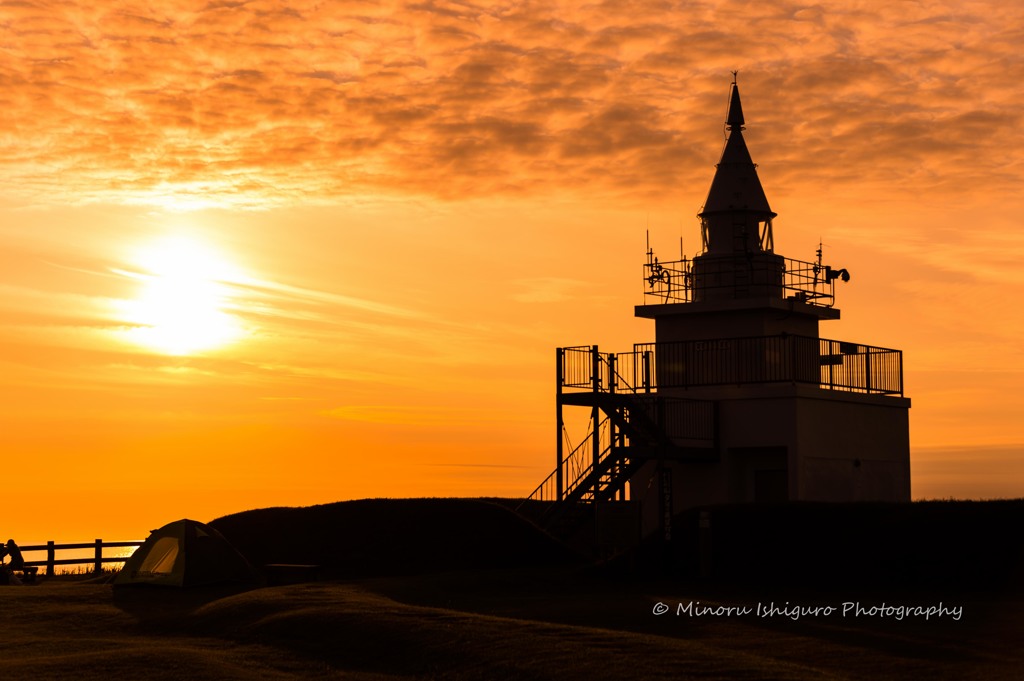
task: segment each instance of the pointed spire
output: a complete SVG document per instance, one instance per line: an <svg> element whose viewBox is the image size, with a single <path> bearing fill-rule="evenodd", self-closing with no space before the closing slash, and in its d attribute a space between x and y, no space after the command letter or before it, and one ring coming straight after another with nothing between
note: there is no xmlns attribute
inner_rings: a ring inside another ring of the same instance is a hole
<svg viewBox="0 0 1024 681"><path fill-rule="evenodd" d="M767 217L775 217L770 208L742 134L744 119L734 72L734 81L732 85L730 105L726 123L730 132L720 161L717 167L708 196L700 215L704 216L714 213L723 213L740 211L763 214Z"/></svg>
<svg viewBox="0 0 1024 681"><path fill-rule="evenodd" d="M732 71L734 78L732 85L730 104L726 122L730 131L743 128L744 120L738 87L736 79L738 72Z"/></svg>

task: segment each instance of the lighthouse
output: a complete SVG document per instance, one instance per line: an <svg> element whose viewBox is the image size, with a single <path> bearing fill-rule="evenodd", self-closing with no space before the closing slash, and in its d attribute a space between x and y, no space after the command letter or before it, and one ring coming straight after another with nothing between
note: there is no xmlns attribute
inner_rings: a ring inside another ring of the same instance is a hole
<svg viewBox="0 0 1024 681"><path fill-rule="evenodd" d="M556 349L556 468L534 493L533 498L553 501L553 516L571 506L628 501L638 508L646 531L665 526L673 514L689 508L714 504L801 501L910 501L909 400L903 393L902 351L821 336L820 323L841 318L835 305L836 287L850 281L849 271L824 264L820 245L812 261L793 260L774 251L773 213L744 138L745 122L738 86L733 80L726 120L727 140L698 217L702 252L691 259L660 261L649 247L643 271L645 298L634 315L654 321L654 342L638 343L625 352L604 352L596 346L570 346ZM586 415L588 433L576 443L565 437L566 413L575 409Z"/></svg>

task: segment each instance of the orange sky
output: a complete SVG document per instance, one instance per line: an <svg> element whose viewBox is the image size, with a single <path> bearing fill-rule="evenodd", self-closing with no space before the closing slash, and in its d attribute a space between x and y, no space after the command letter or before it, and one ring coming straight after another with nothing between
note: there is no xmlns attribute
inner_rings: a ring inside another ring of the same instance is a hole
<svg viewBox="0 0 1024 681"><path fill-rule="evenodd" d="M911 416L914 497L1024 496L1024 351L1022 343L1024 280L1024 146L1022 142L1024 9L1016 3L945 2L870 4L704 3L212 2L22 2L0 2L0 444L5 458L2 533L29 541L136 537L182 515L204 520L253 507L308 504L371 496L526 495L554 466L553 348L595 342L614 352L653 338L650 322L631 317L641 299L645 228L662 259L697 252L697 219L721 149L731 69L739 69L749 148L774 211L777 253L809 261L822 238L827 261L854 275L837 293L843 320L822 325L822 336L903 349ZM180 295L189 286L166 274L178 250L207 262L214 309L191 308L154 322L155 297ZM224 333L227 345L185 350L169 335L178 324Z"/></svg>

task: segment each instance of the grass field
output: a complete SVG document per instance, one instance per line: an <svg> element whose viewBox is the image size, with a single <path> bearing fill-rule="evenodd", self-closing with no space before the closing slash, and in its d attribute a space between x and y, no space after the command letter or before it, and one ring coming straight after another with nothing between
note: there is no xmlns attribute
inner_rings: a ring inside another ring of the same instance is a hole
<svg viewBox="0 0 1024 681"><path fill-rule="evenodd" d="M657 602L752 603L764 595L733 593L725 597L668 585L614 584L570 570L545 569L423 576L347 583L318 583L259 589L242 593L134 591L125 599L108 585L51 581L32 588L4 589L0 673L7 679L308 679L696 679L1019 679L1024 662L1021 646L1021 601L953 600L965 609L961 621L881 621L832 617L764 620L753 617L691 617L651 612ZM829 602L830 598L803 594L795 596L806 603Z"/></svg>
<svg viewBox="0 0 1024 681"><path fill-rule="evenodd" d="M869 588L751 584L638 574L568 561L560 553L552 560L506 567L491 565L460 571L437 556L425 555L435 535L417 545L417 562L381 575L364 574L331 581L231 592L211 588L194 590L122 589L72 578L53 578L33 587L0 589L0 677L7 679L170 679L190 681L245 679L652 679L864 679L1021 679L1024 672L1024 598L1019 590L885 587L874 584ZM852 600L867 608L883 603L925 607L963 608L957 621L948 614L938 618L827 615L765 618L752 614L676 614L691 601L701 606L835 606ZM508 533L520 539L493 543L518 556L523 545L541 546L545 543L509 519ZM447 513L457 506L437 505L431 513ZM412 504L405 510L423 516L424 506ZM317 536L334 531L318 524ZM462 545L464 538L457 537L445 545ZM359 572L351 561L342 571ZM669 611L654 614L659 603Z"/></svg>

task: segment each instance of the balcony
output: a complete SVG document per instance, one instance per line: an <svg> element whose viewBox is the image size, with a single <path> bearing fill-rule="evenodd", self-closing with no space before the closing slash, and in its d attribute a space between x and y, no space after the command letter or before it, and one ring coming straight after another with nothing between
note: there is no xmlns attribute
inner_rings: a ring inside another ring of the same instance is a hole
<svg viewBox="0 0 1024 681"><path fill-rule="evenodd" d="M645 304L668 303L690 303L702 300L717 300L743 298L756 294L777 298L791 299L817 306L830 308L835 304L834 283L837 278L850 279L846 270L837 270L825 265L765 254L747 261L731 259L698 261L685 258L677 261L659 262L649 254L650 263L644 264Z"/></svg>
<svg viewBox="0 0 1024 681"><path fill-rule="evenodd" d="M902 351L842 341L784 334L784 335L641 344L635 345L632 353L601 353L596 346L560 348L560 391L583 391L617 393L652 393L660 390L712 386L780 383L807 384L823 389L881 395L903 396Z"/></svg>

